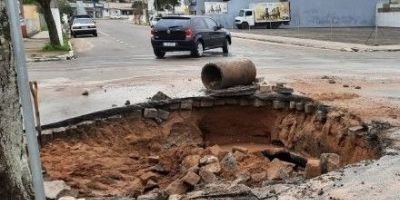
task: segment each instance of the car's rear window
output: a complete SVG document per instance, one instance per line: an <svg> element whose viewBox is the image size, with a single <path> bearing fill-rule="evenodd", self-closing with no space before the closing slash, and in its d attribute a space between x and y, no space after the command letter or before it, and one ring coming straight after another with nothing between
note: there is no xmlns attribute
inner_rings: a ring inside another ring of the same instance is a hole
<svg viewBox="0 0 400 200"><path fill-rule="evenodd" d="M186 18L163 18L159 20L156 26L159 27L167 28L174 27L188 27L190 24L190 19Z"/></svg>
<svg viewBox="0 0 400 200"><path fill-rule="evenodd" d="M89 24L93 23L95 22L91 19L87 18L76 18L74 21L74 23Z"/></svg>

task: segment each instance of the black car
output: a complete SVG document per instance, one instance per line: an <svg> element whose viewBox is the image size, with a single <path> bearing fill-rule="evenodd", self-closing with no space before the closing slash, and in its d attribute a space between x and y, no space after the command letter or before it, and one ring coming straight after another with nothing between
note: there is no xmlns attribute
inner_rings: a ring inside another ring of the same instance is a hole
<svg viewBox="0 0 400 200"><path fill-rule="evenodd" d="M195 57L202 57L204 50L218 48L222 48L224 53L228 53L231 42L231 33L225 29L211 18L204 16L169 16L167 17L162 17L155 26L151 30L152 37L151 40L154 52L157 58L163 58L167 52L174 51L191 51L191 55Z"/></svg>

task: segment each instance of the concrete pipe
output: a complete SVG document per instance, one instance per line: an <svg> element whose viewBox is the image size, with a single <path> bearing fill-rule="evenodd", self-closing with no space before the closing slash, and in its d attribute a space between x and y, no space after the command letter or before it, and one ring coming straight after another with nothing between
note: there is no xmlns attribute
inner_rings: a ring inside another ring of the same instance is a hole
<svg viewBox="0 0 400 200"><path fill-rule="evenodd" d="M222 89L235 86L242 85L250 85L255 81L256 77L256 68L254 64L251 60L247 59L239 59L235 60L221 62L211 63L206 64L203 68L201 75L202 81L204 85L207 89Z"/></svg>

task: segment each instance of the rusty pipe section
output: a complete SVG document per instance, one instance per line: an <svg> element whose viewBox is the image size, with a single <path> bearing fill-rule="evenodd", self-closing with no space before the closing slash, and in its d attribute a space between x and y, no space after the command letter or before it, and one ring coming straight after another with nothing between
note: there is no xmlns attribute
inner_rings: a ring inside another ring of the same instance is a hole
<svg viewBox="0 0 400 200"><path fill-rule="evenodd" d="M250 85L255 81L256 77L256 68L254 64L251 60L247 59L234 59L236 60L225 61L221 62L209 63L204 66L202 70L201 76L204 86L208 89L222 89L235 86L242 85Z"/></svg>

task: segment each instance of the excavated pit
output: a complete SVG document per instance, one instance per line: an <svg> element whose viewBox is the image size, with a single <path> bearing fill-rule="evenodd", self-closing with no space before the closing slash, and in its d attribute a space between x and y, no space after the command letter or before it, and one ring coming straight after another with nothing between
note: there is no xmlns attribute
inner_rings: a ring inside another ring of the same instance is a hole
<svg viewBox="0 0 400 200"><path fill-rule="evenodd" d="M188 110L171 110L167 118L163 121L158 117L150 117L146 115L155 110L159 115L165 116L167 112L161 109L145 110L144 118L137 112L126 112L116 117L107 118L88 123L82 123L69 128L51 129L51 135L41 149L42 160L49 179L61 179L80 192L81 196L110 196L114 195L135 196L145 193L155 188L165 189L169 193L184 193L208 183L217 181L226 182L238 180L252 188L273 181L302 177L307 178L318 176L320 172L332 170L332 166L339 165L339 167L362 160L379 158L380 152L379 140L363 129L364 123L357 117L341 110L330 110L321 117L321 112L316 111L311 113L286 108L273 110L273 106L233 105L208 105L202 101L196 106L193 101L193 107ZM341 162L335 163L330 160L326 164L319 158L326 153L333 153L339 156ZM200 181L194 185L186 182L185 176L190 171L200 175ZM218 158L217 164L203 162L199 159L211 154ZM211 165L213 173L206 173L204 169Z"/></svg>

